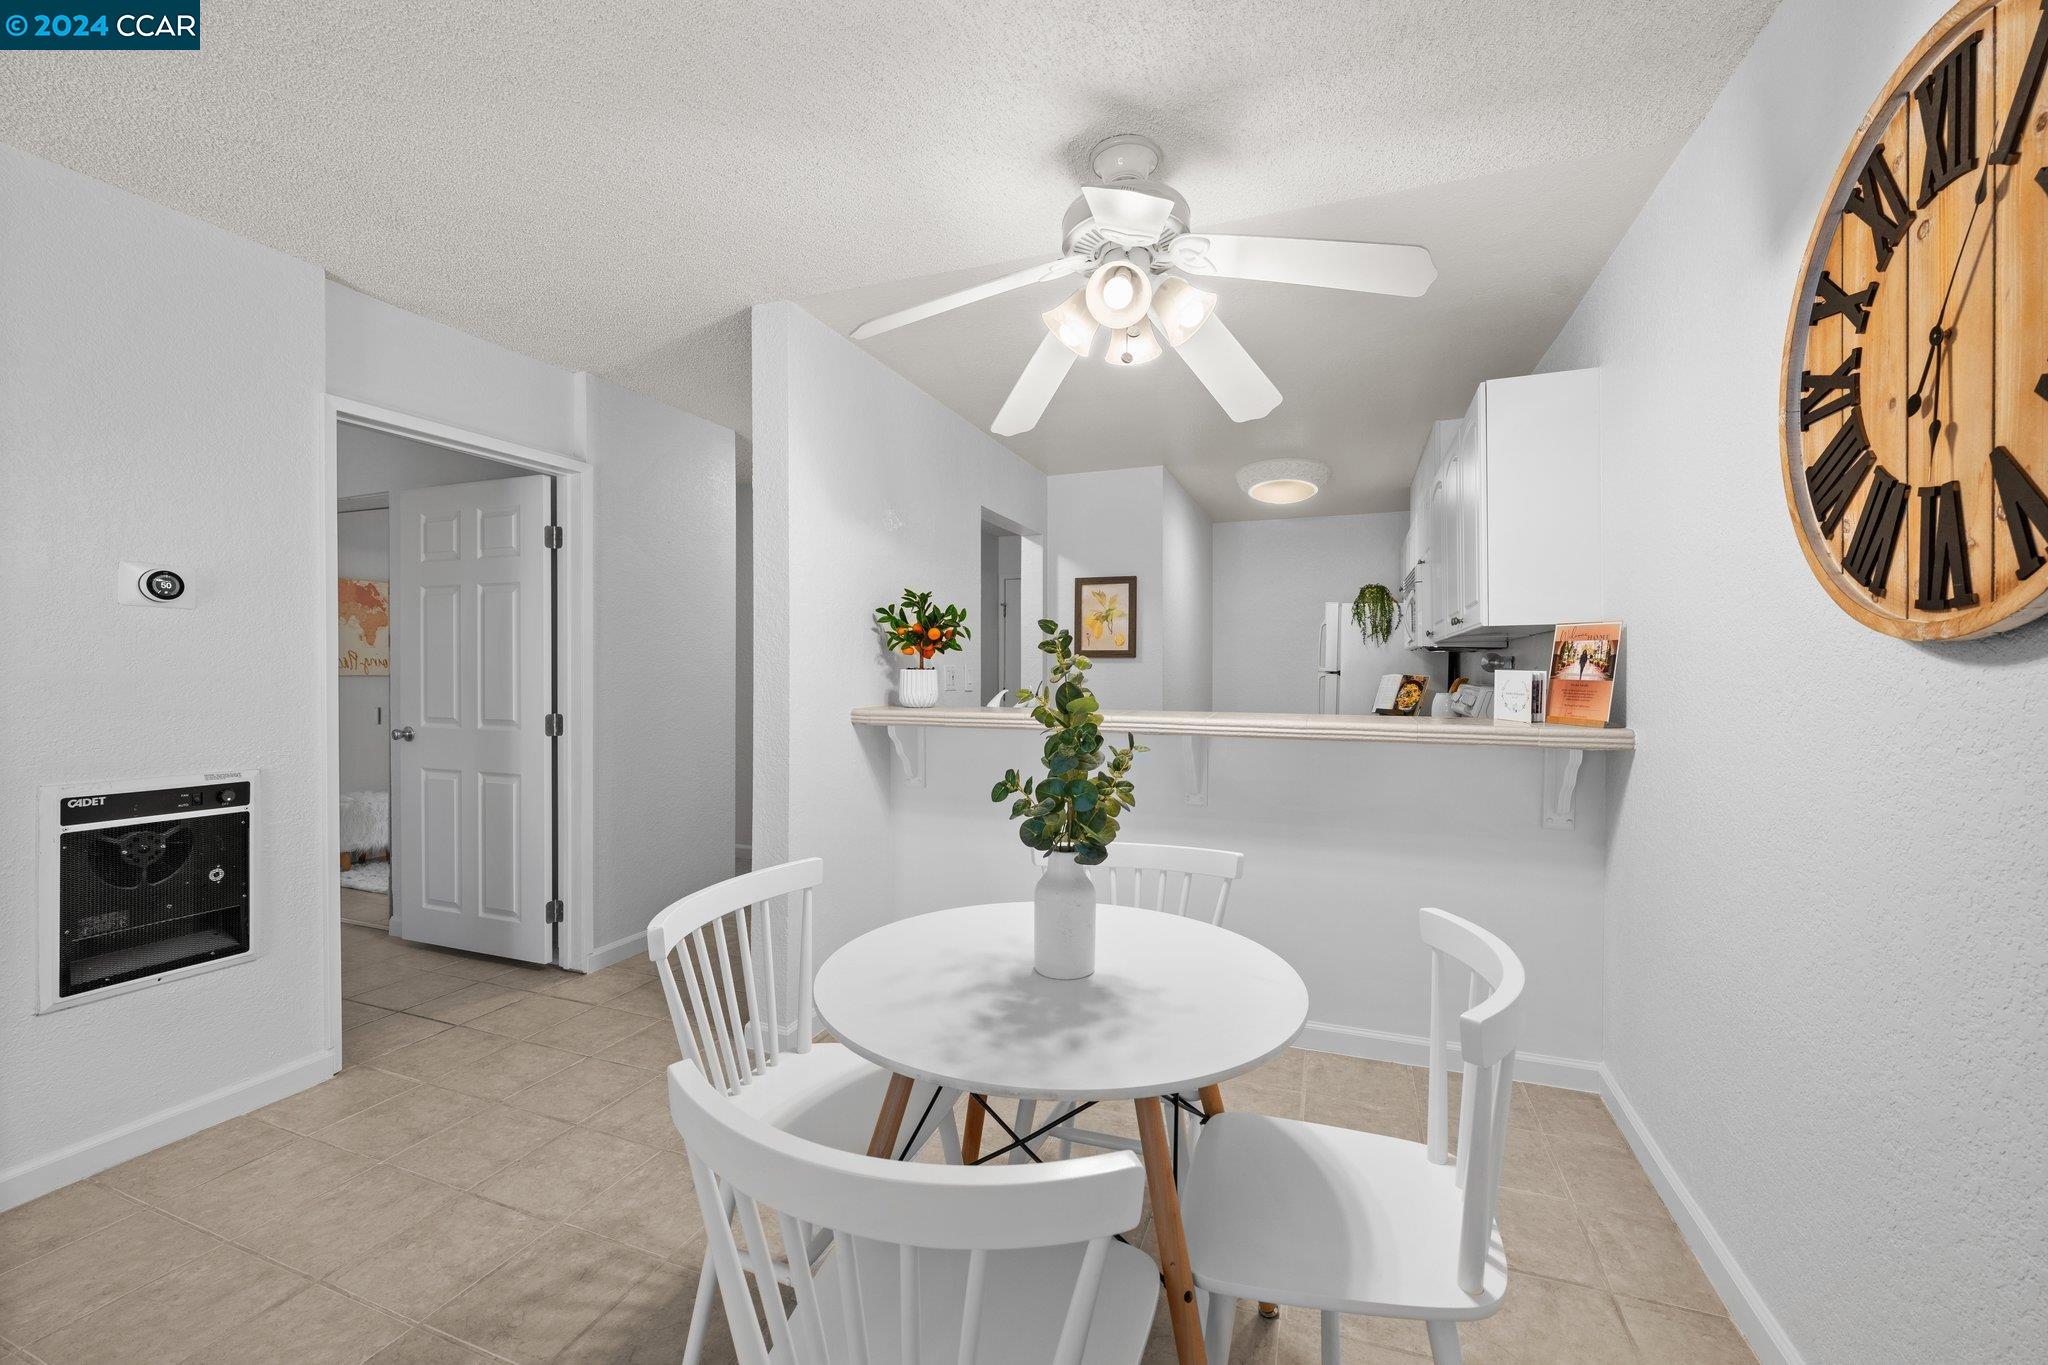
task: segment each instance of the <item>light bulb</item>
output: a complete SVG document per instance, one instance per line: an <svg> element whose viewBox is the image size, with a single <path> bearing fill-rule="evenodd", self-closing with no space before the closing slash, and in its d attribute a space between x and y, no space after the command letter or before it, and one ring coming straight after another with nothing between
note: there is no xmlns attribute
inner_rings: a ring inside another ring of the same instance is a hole
<svg viewBox="0 0 2048 1365"><path fill-rule="evenodd" d="M1114 367L1143 364L1157 358L1162 352L1162 348L1150 324L1142 320L1136 326L1112 332L1104 361Z"/></svg>
<svg viewBox="0 0 2048 1365"><path fill-rule="evenodd" d="M1114 329L1128 329L1143 320L1152 301L1153 287L1149 272L1134 264L1123 250L1115 249L1108 253L1089 279L1085 292L1089 314L1102 326Z"/></svg>
<svg viewBox="0 0 2048 1365"><path fill-rule="evenodd" d="M1054 309L1041 315L1049 331L1079 358L1086 359L1091 349L1097 327L1087 305L1085 289L1073 294Z"/></svg>
<svg viewBox="0 0 2048 1365"><path fill-rule="evenodd" d="M1155 315L1168 343L1178 349L1194 336L1213 314L1217 296L1198 289L1179 277L1169 277L1162 281L1155 295Z"/></svg>

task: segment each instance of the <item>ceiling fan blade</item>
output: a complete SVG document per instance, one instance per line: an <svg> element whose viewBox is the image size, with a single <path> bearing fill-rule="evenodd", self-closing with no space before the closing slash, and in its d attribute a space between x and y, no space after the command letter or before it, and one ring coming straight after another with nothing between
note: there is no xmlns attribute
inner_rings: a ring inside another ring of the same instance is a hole
<svg viewBox="0 0 2048 1365"><path fill-rule="evenodd" d="M1282 396L1251 356L1216 316L1212 316L1178 348L1178 353L1233 421L1243 422L1263 417L1280 403Z"/></svg>
<svg viewBox="0 0 2048 1365"><path fill-rule="evenodd" d="M1411 297L1425 294L1437 275L1429 250L1419 246L1328 240L1200 234L1176 238L1171 251L1175 264L1192 273Z"/></svg>
<svg viewBox="0 0 2048 1365"><path fill-rule="evenodd" d="M939 314L972 303L1036 283L1050 281L1071 273L1077 267L1074 259L1063 257L1048 263L1029 267L981 284L867 321L852 332L853 339L865 339Z"/></svg>
<svg viewBox="0 0 2048 1365"><path fill-rule="evenodd" d="M1173 210L1173 201L1162 196L1117 186L1085 185L1082 192L1097 226L1109 235L1121 239L1125 246L1152 245L1164 229Z"/></svg>
<svg viewBox="0 0 2048 1365"><path fill-rule="evenodd" d="M1032 430L1078 357L1055 335L1048 333L1042 340L991 426L992 433L1001 436L1009 436Z"/></svg>

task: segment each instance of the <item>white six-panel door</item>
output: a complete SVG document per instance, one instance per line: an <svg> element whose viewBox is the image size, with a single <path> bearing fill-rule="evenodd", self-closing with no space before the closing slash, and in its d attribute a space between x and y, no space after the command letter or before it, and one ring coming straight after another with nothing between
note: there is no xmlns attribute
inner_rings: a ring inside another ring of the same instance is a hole
<svg viewBox="0 0 2048 1365"><path fill-rule="evenodd" d="M552 945L547 916L553 874L551 742L545 728L552 701L552 574L544 537L550 513L550 479L534 475L400 492L393 496L391 701L392 742L393 911L403 938L532 962L549 961Z"/></svg>

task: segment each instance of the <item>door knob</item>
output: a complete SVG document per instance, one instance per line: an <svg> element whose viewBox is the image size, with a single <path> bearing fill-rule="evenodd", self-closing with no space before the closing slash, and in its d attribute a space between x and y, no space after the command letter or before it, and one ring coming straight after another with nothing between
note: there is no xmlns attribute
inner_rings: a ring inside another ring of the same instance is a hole
<svg viewBox="0 0 2048 1365"><path fill-rule="evenodd" d="M406 726L392 729L391 734L392 739L410 742L414 739L414 731L412 727Z"/></svg>

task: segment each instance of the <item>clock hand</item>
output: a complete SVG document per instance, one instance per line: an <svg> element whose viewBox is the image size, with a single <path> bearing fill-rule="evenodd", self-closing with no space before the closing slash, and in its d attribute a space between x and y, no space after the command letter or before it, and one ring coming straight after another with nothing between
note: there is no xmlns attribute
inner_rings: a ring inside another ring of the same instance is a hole
<svg viewBox="0 0 2048 1365"><path fill-rule="evenodd" d="M2027 120L2038 97L2044 73L2048 68L2048 0L2042 0L2043 18L2038 21L2029 55L2003 124L1996 150L1985 160L1973 197L1973 206L1956 260L1953 264L1934 328L1930 334L1930 351L1919 380L1906 405L1909 417L1920 412L1931 369L1938 382L1939 370L1935 368L1935 355L1946 344L1952 344L1954 332L1946 326L1963 262L1969 255L1975 223L1987 199L1992 166L2017 163ZM1939 438L1940 422L1935 423L1933 438Z"/></svg>

